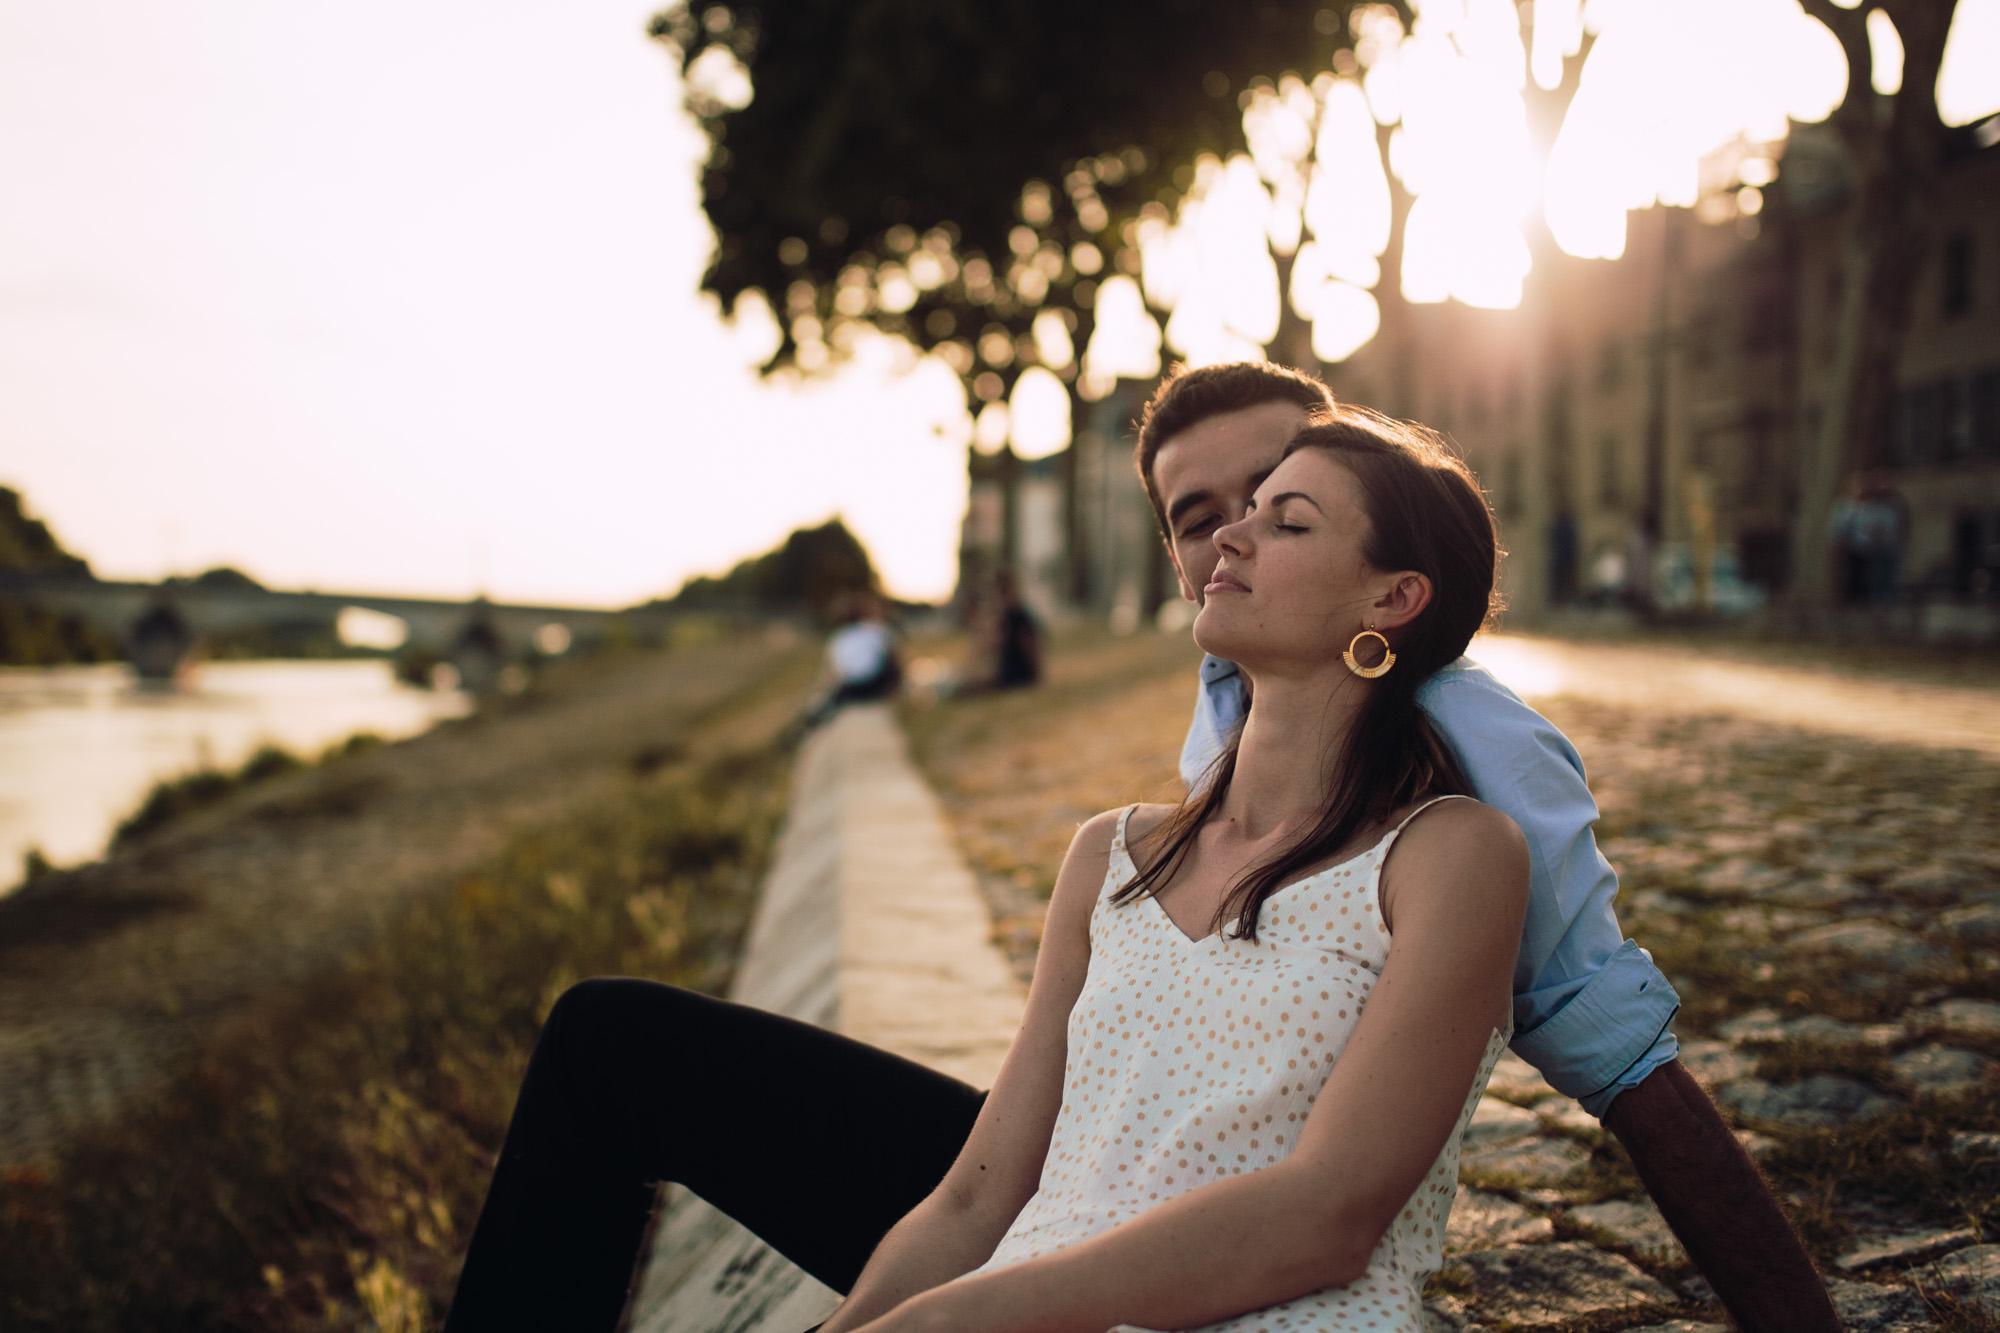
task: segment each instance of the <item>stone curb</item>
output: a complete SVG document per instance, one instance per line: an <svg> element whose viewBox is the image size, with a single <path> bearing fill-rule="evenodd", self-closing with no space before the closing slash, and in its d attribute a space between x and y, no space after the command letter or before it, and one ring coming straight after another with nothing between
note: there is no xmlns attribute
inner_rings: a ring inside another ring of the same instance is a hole
<svg viewBox="0 0 2000 1333"><path fill-rule="evenodd" d="M1018 1026L1025 998L1002 953L990 942L988 915L971 873L958 856L941 808L912 765L892 709L883 704L848 707L807 739L796 763L785 822L727 998L840 1031L980 1086L990 1087ZM841 1299L726 1216L678 1186L662 1186L662 1205L624 1321L629 1333L800 1333L826 1318Z"/></svg>

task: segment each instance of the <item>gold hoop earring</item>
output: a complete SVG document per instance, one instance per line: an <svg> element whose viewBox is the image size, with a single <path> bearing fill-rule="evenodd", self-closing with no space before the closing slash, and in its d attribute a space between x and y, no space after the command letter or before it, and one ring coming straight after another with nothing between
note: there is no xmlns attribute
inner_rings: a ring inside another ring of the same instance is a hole
<svg viewBox="0 0 2000 1333"><path fill-rule="evenodd" d="M1374 679L1386 674L1395 663L1397 657L1390 648L1387 638L1370 627L1356 634L1343 654L1343 662L1352 673L1363 678ZM1354 654L1354 649L1363 639L1370 637L1379 639L1383 645L1384 655L1381 661L1372 667L1365 667L1359 664Z"/></svg>

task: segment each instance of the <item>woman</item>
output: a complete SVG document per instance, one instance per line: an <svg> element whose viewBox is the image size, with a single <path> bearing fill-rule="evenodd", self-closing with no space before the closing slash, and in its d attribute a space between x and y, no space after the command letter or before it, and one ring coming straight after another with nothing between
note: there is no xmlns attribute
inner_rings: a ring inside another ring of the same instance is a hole
<svg viewBox="0 0 2000 1333"><path fill-rule="evenodd" d="M1221 561L1194 629L1203 648L1242 666L1255 700L1239 737L1184 805L1105 812L1080 829L1057 880L1021 1032L944 1179L876 1243L869 1201L748 1189L767 1149L792 1152L772 1098L739 1087L711 1092L691 1118L710 1134L631 1160L649 1127L661 1139L689 1124L635 1125L645 1101L601 1092L620 1075L546 1035L530 1074L522 1105L585 1101L620 1108L591 1120L517 1114L453 1309L457 1327L502 1288L503 1258L536 1212L631 1206L638 1177L680 1179L801 1262L831 1269L835 1232L873 1251L824 1330L1421 1328L1419 1287L1436 1262L1463 1129L1510 1032L1510 976L1527 895L1527 848L1508 818L1462 794L1463 777L1413 703L1421 679L1458 656L1488 614L1497 552L1490 513L1469 473L1427 432L1344 407L1297 438L1245 517L1214 534ZM894 1058L810 1042L774 1021L764 1029L817 1063L800 1072L782 1115L824 1154L839 1150L817 1113L870 1114L844 1100L842 1064ZM923 1133L922 1110L953 1115L964 1096L941 1081L906 1105L875 1099L872 1115L912 1119L913 1173L949 1133ZM598 1260L601 1289L630 1269L628 1248ZM551 1016L552 1029L602 1001L601 989Z"/></svg>

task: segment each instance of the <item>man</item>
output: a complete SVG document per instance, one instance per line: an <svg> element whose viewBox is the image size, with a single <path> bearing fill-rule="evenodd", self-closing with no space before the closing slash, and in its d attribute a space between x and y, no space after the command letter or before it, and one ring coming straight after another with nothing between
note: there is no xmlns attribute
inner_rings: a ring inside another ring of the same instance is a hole
<svg viewBox="0 0 2000 1333"><path fill-rule="evenodd" d="M1022 599L1012 573L1004 570L995 577L992 630L994 667L991 688L1002 690L1030 687L1040 682L1042 666L1040 627Z"/></svg>
<svg viewBox="0 0 2000 1333"><path fill-rule="evenodd" d="M1528 836L1533 862L1532 896L1516 973L1514 1049L1560 1091L1575 1098L1617 1135L1676 1236L1744 1329L1837 1329L1838 1323L1810 1259L1759 1174L1702 1089L1676 1061L1677 1043L1670 1026L1679 996L1636 942L1622 938L1612 909L1617 877L1597 849L1590 828L1598 816L1577 753L1559 731L1468 658L1427 681L1417 699L1461 760L1479 798L1507 812ZM1198 602L1219 558L1210 536L1218 527L1242 519L1246 503L1313 409L1331 404L1330 389L1310 376L1262 362L1178 370L1156 391L1142 419L1136 462L1187 601ZM1242 681L1231 663L1205 656L1196 708L1180 759L1183 779L1196 786L1248 706Z"/></svg>
<svg viewBox="0 0 2000 1333"><path fill-rule="evenodd" d="M837 627L828 640L824 669L831 685L808 711L807 724L821 725L846 703L876 700L891 696L901 684L901 669L892 632L882 610L880 599L867 590L842 592L833 609Z"/></svg>

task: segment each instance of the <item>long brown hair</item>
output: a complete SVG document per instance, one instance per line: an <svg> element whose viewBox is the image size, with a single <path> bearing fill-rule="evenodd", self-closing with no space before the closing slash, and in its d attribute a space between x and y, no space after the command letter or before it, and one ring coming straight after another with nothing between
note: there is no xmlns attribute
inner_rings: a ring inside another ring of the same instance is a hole
<svg viewBox="0 0 2000 1333"><path fill-rule="evenodd" d="M1260 905L1304 869L1343 848L1361 830L1427 793L1471 794L1469 783L1451 751L1416 704L1422 682L1460 656L1475 633L1501 608L1494 581L1501 552L1492 512L1475 477L1442 437L1428 428L1347 403L1319 412L1284 450L1325 449L1357 479L1368 524L1361 554L1378 571L1413 570L1427 574L1434 592L1428 605L1409 623L1386 633L1398 660L1385 676L1366 682L1367 694L1339 751L1327 756L1327 786L1314 825L1291 844L1235 880L1210 925L1216 931L1233 912L1236 937L1255 941ZM1201 827L1219 810L1234 773L1240 729L1172 815L1146 836L1161 846L1137 876L1112 896L1114 905L1161 891L1184 862Z"/></svg>

